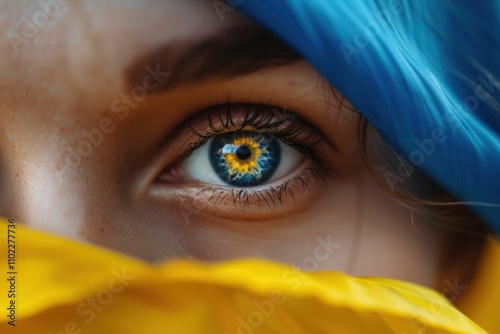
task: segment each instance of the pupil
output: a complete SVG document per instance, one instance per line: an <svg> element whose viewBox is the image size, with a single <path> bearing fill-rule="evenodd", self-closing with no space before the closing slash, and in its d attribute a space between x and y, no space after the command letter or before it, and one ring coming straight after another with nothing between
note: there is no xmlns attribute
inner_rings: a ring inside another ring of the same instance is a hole
<svg viewBox="0 0 500 334"><path fill-rule="evenodd" d="M246 159L250 158L252 153L250 148L247 146L241 146L237 149L236 153L239 159L244 160L248 160Z"/></svg>

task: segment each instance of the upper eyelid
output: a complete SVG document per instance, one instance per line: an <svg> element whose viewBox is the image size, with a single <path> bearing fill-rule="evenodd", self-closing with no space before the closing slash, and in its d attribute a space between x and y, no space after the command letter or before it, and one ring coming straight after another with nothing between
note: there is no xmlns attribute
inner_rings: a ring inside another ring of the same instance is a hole
<svg viewBox="0 0 500 334"><path fill-rule="evenodd" d="M298 114L291 112L283 112L271 105L267 105L247 103L228 103L223 105L213 106L204 110L204 113L196 115L187 122L190 130L201 136L205 136L208 133L212 132L213 134L221 132L225 130L240 131L247 126L251 126L254 130L269 130L272 134L278 127L283 126L288 130L293 131L292 135L299 135L296 133L307 129L309 136L321 133L316 127ZM211 131L205 132L205 134L198 132L196 127L202 128L203 126L196 123L202 123L205 119ZM339 151L339 147L331 141L326 141L332 150ZM218 120L219 126L214 126L213 115L215 113ZM241 121L235 122L233 119L237 118L234 113L240 114ZM219 112L225 107L227 111L224 113ZM208 116L203 114L208 112Z"/></svg>
<svg viewBox="0 0 500 334"><path fill-rule="evenodd" d="M181 161L187 158L193 151L202 146L210 139L216 135L223 132L229 132L240 131L247 126L252 126L252 130L271 133L286 144L310 158L319 166L320 170L326 174L336 173L337 172L326 167L330 163L321 159L317 153L317 148L326 144L332 151L337 152L339 151L338 147L325 139L325 137L311 124L306 120L292 113L288 115L293 115L293 119L286 119L281 115L277 115L273 114L272 110L274 106L254 104L249 103L247 104L229 104L213 106L208 108L186 121L186 124L179 129L177 135L171 138L174 140L180 134L190 131L199 139L194 143L190 143L190 148L174 158L173 161ZM270 124L284 125L284 129L268 127ZM241 121L235 121L239 117L234 114L239 114ZM209 129L205 131L200 129ZM225 109L224 113L220 112Z"/></svg>

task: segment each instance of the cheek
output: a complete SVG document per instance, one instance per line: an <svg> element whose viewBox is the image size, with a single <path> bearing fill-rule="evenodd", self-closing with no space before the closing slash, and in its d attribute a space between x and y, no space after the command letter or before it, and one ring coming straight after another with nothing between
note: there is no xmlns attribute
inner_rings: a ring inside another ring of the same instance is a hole
<svg viewBox="0 0 500 334"><path fill-rule="evenodd" d="M192 250L208 260L217 261L240 257L254 256L287 262L307 271L318 270L339 270L359 276L384 276L409 280L430 286L434 278L437 262L439 233L435 226L421 223L416 217L413 225L410 211L403 208L378 186L366 171L361 170L336 180L332 180L326 184L323 191L306 209L289 216L269 221L245 222L217 222L206 220L202 223L206 228L202 233L195 233L199 239L192 245ZM199 249L196 244L203 245L204 249ZM202 221L195 221L195 226Z"/></svg>
<svg viewBox="0 0 500 334"><path fill-rule="evenodd" d="M329 180L307 207L298 212L279 218L270 220L250 221L223 220L190 216L191 227L204 226L204 233L197 233L202 239L211 260L223 260L238 257L257 256L290 263L300 266L304 264L312 266L311 257L317 262L318 268L343 269L347 267L353 247L352 242L356 227L355 221L358 197L354 186L347 180Z"/></svg>
<svg viewBox="0 0 500 334"><path fill-rule="evenodd" d="M353 248L351 264L347 272L359 276L382 276L411 281L431 287L434 282L439 259L442 230L437 224L397 203L391 196L377 184L369 174L365 172L358 184L358 193L362 196L355 210L355 232L351 241Z"/></svg>
<svg viewBox="0 0 500 334"><path fill-rule="evenodd" d="M61 155L63 138L59 137L54 127L46 121L42 122L35 117L28 117L26 112L15 113L11 108L0 109L0 145L1 163L3 167L0 171L2 181L0 186L2 195L0 204L5 209L0 213L14 215L20 221L38 222L39 227L45 227L50 230L57 229L55 221L63 221L64 214L58 204L70 198L69 187L65 182L68 178L67 171L61 161ZM56 220L49 220L49 213L53 213Z"/></svg>

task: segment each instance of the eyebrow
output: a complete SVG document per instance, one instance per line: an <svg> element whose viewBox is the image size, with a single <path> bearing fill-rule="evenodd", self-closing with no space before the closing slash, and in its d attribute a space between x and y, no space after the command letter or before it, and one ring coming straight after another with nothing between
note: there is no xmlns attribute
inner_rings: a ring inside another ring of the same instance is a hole
<svg viewBox="0 0 500 334"><path fill-rule="evenodd" d="M137 59L126 69L125 74L127 85L131 88L142 84L147 68L158 68L169 74L155 92L169 90L184 85L199 83L211 79L227 79L251 73L261 69L286 65L303 59L300 55L279 39L260 26L247 24L240 24L218 32L217 35L197 40L181 40L173 41L156 49Z"/></svg>

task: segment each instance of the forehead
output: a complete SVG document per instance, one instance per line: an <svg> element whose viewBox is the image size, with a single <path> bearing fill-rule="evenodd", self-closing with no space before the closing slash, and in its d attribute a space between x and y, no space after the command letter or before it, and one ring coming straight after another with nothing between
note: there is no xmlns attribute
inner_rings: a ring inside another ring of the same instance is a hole
<svg viewBox="0 0 500 334"><path fill-rule="evenodd" d="M26 55L27 51L35 49L54 50L54 46L69 45L76 45L91 39L95 43L104 40L113 47L119 50L126 44L135 43L145 47L152 42L157 42L159 37L165 39L210 33L234 21L238 14L221 16L216 8L209 1L199 0L127 0L115 1L95 0L42 0L38 2L25 0L17 1L1 0L0 5L1 12L0 21L0 27L4 36L3 47L10 47L11 51L18 56Z"/></svg>
<svg viewBox="0 0 500 334"><path fill-rule="evenodd" d="M98 83L106 83L107 91L111 91L110 85L118 85L124 68L136 58L163 44L178 40L198 39L208 35L213 35L237 22L245 20L234 11L226 11L223 16L211 1L197 0L127 0L120 1L98 0L68 0L16 1L0 0L0 35L4 37L0 42L0 69L2 76L0 83L8 87L16 86L16 90L8 95L13 98L20 91L32 90L34 84L39 88L49 83L51 90L63 93L71 80L71 85L95 88L96 93L103 90Z"/></svg>

